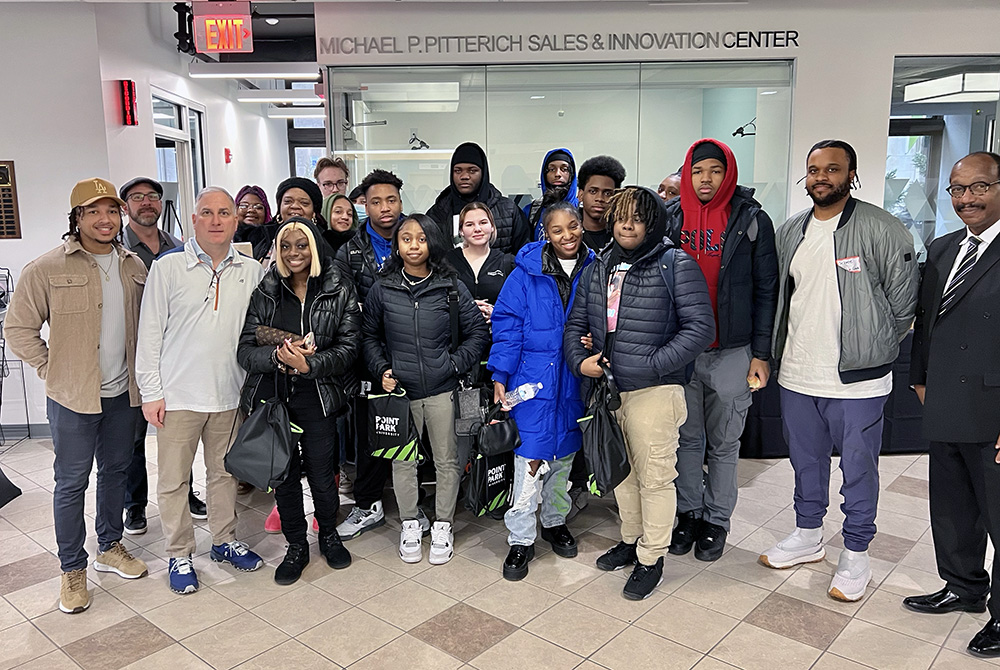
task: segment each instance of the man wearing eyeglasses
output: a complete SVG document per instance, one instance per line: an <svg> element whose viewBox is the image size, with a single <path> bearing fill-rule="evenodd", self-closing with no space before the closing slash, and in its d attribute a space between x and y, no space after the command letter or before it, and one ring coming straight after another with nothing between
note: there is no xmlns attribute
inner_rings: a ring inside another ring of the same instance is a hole
<svg viewBox="0 0 1000 670"><path fill-rule="evenodd" d="M125 201L129 222L123 232L123 241L125 248L138 255L148 269L154 259L164 252L182 245L181 241L169 233L159 228L158 223L162 213L163 186L158 182L148 177L136 177L124 185L120 190L119 195Z"/></svg>
<svg viewBox="0 0 1000 670"><path fill-rule="evenodd" d="M151 178L139 176L131 180L121 187L119 194L126 205L129 222L123 229L122 236L123 246L139 256L148 271L155 259L172 249L182 246L182 242L169 233L159 228L158 224L162 211L163 186ZM147 527L145 509L148 502L148 481L145 450L145 441L148 425L141 412L136 422L135 440L132 460L128 469L125 502L124 532L129 535L145 534ZM193 491L193 476L189 482L189 511L195 519L207 519L207 506Z"/></svg>
<svg viewBox="0 0 1000 670"><path fill-rule="evenodd" d="M930 520L939 575L946 585L935 593L904 598L906 608L922 613L985 612L989 595L990 620L968 645L968 651L977 656L1000 658L1000 550L993 553L992 578L984 568L988 536L995 547L1000 547L1000 323L1000 243L996 239L1000 230L1000 154L976 151L953 166L948 190L954 209L966 227L936 239L929 248L920 290L911 356L910 381L923 407L923 434L930 442Z"/></svg>
<svg viewBox="0 0 1000 670"><path fill-rule="evenodd" d="M314 169L314 179L319 186L324 198L337 193L346 195L349 182L349 171L344 159L337 157L332 159L324 156L318 160Z"/></svg>

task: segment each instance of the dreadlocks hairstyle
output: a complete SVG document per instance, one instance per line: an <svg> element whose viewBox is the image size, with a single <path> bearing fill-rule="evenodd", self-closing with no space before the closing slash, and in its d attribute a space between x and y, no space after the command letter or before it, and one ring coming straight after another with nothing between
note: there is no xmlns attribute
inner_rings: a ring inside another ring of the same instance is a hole
<svg viewBox="0 0 1000 670"><path fill-rule="evenodd" d="M856 151L850 144L842 140L832 139L818 142L812 146L807 155L807 162L809 157L815 151L826 148L838 148L842 150L847 154L849 161L848 171L854 171L855 175L851 183L852 188L857 189L861 187L861 182L857 172L858 168L858 160Z"/></svg>
<svg viewBox="0 0 1000 670"><path fill-rule="evenodd" d="M82 213L82 207L75 207L68 213L69 231L63 234L62 239L66 239L72 236L79 241L79 232L77 224L77 219L79 214Z"/></svg>
<svg viewBox="0 0 1000 670"><path fill-rule="evenodd" d="M607 210L604 215L606 225L611 226L614 222L631 216L633 211L648 228L655 223L659 206L656 196L646 189L629 186L615 192L611 199Z"/></svg>

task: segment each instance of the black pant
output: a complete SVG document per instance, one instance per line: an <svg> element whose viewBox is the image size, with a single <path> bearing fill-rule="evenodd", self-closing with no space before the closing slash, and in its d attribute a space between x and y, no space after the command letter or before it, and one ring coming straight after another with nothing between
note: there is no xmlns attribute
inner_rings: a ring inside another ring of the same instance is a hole
<svg viewBox="0 0 1000 670"><path fill-rule="evenodd" d="M127 510L136 507L144 510L148 502L148 481L145 452L145 442L148 424L142 412L138 411L136 421L133 452L126 474L127 478L126 484L124 508ZM189 480L189 497L194 497L193 473Z"/></svg>
<svg viewBox="0 0 1000 670"><path fill-rule="evenodd" d="M281 520L283 534L289 543L303 544L307 542L307 526L304 509L301 477L304 470L312 494L320 535L335 532L339 502L339 493L336 480L339 463L339 443L336 437L335 416L325 416L314 386L293 394L288 404L290 421L302 429L297 449L293 449L288 477L275 491L275 499Z"/></svg>
<svg viewBox="0 0 1000 670"><path fill-rule="evenodd" d="M373 504L381 500L385 485L391 473L391 460L383 458L372 458L368 452L368 402L366 398L353 398L356 454L356 474L354 482L354 494L356 506L363 509L370 509Z"/></svg>
<svg viewBox="0 0 1000 670"><path fill-rule="evenodd" d="M990 592L989 609L992 617L1000 618L1000 552L995 553L992 569L992 581L984 566L988 534L995 547L1000 545L1000 465L995 462L997 452L994 443L952 443L930 442L929 484L931 525L939 574L946 582L949 589L965 598L977 599Z"/></svg>

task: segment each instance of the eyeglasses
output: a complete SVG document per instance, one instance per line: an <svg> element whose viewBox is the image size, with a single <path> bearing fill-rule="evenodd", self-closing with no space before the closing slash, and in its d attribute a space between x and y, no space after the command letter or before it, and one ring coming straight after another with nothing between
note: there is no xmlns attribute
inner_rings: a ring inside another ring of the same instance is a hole
<svg viewBox="0 0 1000 670"><path fill-rule="evenodd" d="M341 189L345 188L348 184L348 180L344 179L335 181L329 182L324 182L323 186L324 185L332 185L337 188Z"/></svg>
<svg viewBox="0 0 1000 670"><path fill-rule="evenodd" d="M957 184L949 186L946 191L952 198L961 198L967 189L974 195L980 196L986 194L991 186L1000 183L1000 179L991 183L981 182L976 182L968 186Z"/></svg>
<svg viewBox="0 0 1000 670"><path fill-rule="evenodd" d="M248 204L242 203L237 206L237 210L251 210L259 212L265 211L265 208L263 204Z"/></svg>
<svg viewBox="0 0 1000 670"><path fill-rule="evenodd" d="M145 198L152 202L160 201L162 196L156 192L151 192L149 193L135 193L128 195L126 199L134 203L142 202Z"/></svg>

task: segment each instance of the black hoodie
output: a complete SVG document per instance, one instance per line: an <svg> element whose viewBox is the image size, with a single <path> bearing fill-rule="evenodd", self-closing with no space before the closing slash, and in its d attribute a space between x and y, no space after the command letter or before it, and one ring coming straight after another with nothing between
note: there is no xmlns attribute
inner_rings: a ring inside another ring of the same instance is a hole
<svg viewBox="0 0 1000 670"><path fill-rule="evenodd" d="M493 216L497 232L497 240L491 247L514 256L522 246L531 240L531 230L525 215L510 198L506 198L490 181L489 165L485 152L477 143L465 143L456 148L453 154L448 176L450 185L440 193L434 205L425 213L439 225L449 239L457 242L457 234L454 219L466 205L472 202L482 202L488 206ZM475 164L480 165L482 172L479 189L474 193L464 197L455 187L452 172L456 163L456 156L471 151L477 153L481 160Z"/></svg>

